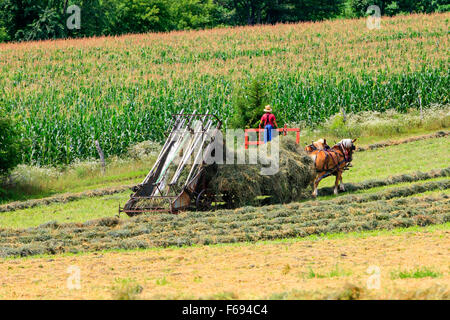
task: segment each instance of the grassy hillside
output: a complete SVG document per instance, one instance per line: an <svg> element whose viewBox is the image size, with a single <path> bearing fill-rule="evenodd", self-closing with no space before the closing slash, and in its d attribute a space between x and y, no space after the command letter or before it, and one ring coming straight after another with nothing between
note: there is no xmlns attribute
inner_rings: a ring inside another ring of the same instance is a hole
<svg viewBox="0 0 450 320"><path fill-rule="evenodd" d="M357 153L354 155L353 166L352 170L344 172L344 180L350 192L340 194L343 198L350 194L358 194L362 197L368 197L369 201L384 199L389 195L395 195L392 197L409 196L429 191L440 194L448 192L448 170L439 175L434 174L413 180L411 175L417 171L429 172L435 169L444 169L450 167L450 152L444 147L448 145L448 137L424 140ZM129 199L130 191L111 194L103 193L105 196L93 196L88 194L70 202L70 196L66 195L67 200L43 202L33 207L6 212L0 213L0 227L18 229L37 226L52 221L60 223L71 222L83 223L87 220L105 217L112 217L117 214L119 204L123 204ZM336 197L326 187L334 185L334 177L323 179L320 185L319 200L324 200L324 205ZM239 209L210 214L216 216L228 215L237 221L241 214ZM202 212L197 214L190 211L187 215L191 221L195 221L209 214ZM380 192L386 196L375 198L370 198L370 193ZM290 212L289 206L279 205L276 210ZM178 217L164 215L162 224ZM374 183L374 180L387 180L386 183ZM256 207L248 210L258 211L266 209ZM122 219L128 221L127 217L123 214ZM349 198L350 202L357 201L353 198ZM389 180L388 178L393 176L398 178ZM434 154L434 150L442 150ZM401 154L401 161L397 160ZM186 221L185 217L179 221ZM411 182L416 186L410 186ZM334 206L328 206L334 210ZM429 156L432 152L434 157ZM449 200L441 199L445 202ZM339 208L343 210L348 208Z"/></svg>
<svg viewBox="0 0 450 320"><path fill-rule="evenodd" d="M448 104L449 74L447 56L443 53L448 46L448 13L431 15L416 15L383 19L381 30L368 30L364 20L346 20L284 25L231 28L206 31L135 35L113 38L101 38L0 45L0 107L17 116L25 128L31 147L24 157L24 161L43 164L66 163L96 155L93 139L99 139L107 155L124 153L130 144L140 141L161 139L171 113L183 109L217 112L225 121L231 116L233 90L255 76L262 76L266 82L279 119L283 121L314 123L327 118L344 107L349 111L396 109L402 111L411 106L416 106L420 95L425 107L433 103Z"/></svg>

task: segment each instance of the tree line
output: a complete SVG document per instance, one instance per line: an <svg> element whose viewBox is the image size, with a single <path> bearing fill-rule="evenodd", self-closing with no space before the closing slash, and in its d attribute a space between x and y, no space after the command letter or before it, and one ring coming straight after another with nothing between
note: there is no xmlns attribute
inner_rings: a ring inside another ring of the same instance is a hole
<svg viewBox="0 0 450 320"><path fill-rule="evenodd" d="M314 21L342 17L360 17L366 15L369 5L379 5L382 15L395 15L405 13L426 13L448 11L450 6L450 0L288 0L0 0L0 42L37 40L76 37L85 37L105 35L118 35L130 33L159 32L178 30L201 29L222 26L269 24L284 22ZM76 11L68 11L75 4L80 10L80 23L78 27L69 28L67 22L69 18L74 19L73 15Z"/></svg>

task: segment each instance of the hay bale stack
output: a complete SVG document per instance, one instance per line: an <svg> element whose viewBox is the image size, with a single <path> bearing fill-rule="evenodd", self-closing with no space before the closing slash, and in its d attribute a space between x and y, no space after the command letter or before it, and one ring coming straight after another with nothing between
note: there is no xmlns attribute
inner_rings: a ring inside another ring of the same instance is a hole
<svg viewBox="0 0 450 320"><path fill-rule="evenodd" d="M306 190L311 184L315 175L314 165L310 157L306 154L301 146L296 144L294 139L288 136L279 137L279 171L273 175L261 175L262 164L253 165L249 164L234 165L226 164L217 166L216 170L216 174L211 174L209 188L217 194L224 194L226 202L231 200L233 207L254 204L257 196L271 196L270 202L275 203L285 203L301 199L306 196Z"/></svg>

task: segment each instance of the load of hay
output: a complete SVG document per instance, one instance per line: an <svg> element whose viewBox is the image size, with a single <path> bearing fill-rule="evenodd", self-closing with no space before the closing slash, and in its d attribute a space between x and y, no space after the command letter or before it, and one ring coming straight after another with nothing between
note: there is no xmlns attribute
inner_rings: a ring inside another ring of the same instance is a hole
<svg viewBox="0 0 450 320"><path fill-rule="evenodd" d="M262 168L268 168L274 159L269 150L266 156L259 157L258 164L249 164L249 152L256 150L243 150L244 146L238 146L239 150L231 151L223 145L223 156L234 152L234 160L238 152L243 152L246 157L245 164L220 164L204 165L208 192L214 194L217 201L224 200L226 207L233 208L248 205L255 205L261 203L285 203L305 198L310 191L306 191L313 181L315 172L313 162L300 145L296 144L294 139L288 136L279 136L267 146L271 149L274 143L279 142L278 169L275 174L269 175L260 173ZM136 202L134 207L138 209L156 207L169 208L169 203L167 199L143 199ZM183 171L177 184L171 187L171 195L179 195L192 165L188 163ZM168 177L172 176L178 166L172 162L168 169Z"/></svg>
<svg viewBox="0 0 450 320"><path fill-rule="evenodd" d="M306 154L301 146L295 143L294 139L288 136L277 137L279 140L279 169L277 173L273 175L267 175L261 174L262 164L228 164L216 165L215 172L209 172L209 187L214 193L223 195L225 201L230 203L232 207L255 204L260 196L270 196L269 203L285 203L297 200L306 197L307 193L306 189L311 185L315 175L314 165L310 157ZM246 155L248 158L248 151Z"/></svg>

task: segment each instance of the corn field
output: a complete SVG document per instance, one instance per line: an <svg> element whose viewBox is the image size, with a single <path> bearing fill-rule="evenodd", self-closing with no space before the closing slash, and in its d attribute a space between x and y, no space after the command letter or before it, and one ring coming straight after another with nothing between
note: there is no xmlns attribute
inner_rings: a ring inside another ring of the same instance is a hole
<svg viewBox="0 0 450 320"><path fill-rule="evenodd" d="M215 112L225 123L233 113L233 96L237 89L256 77L263 77L279 119L284 121L316 124L344 108L348 113L369 110L384 111L391 108L402 111L419 105L419 97L424 108L434 103L448 104L449 73L448 62L448 25L449 13L429 15L417 15L383 18L380 30L369 30L364 19L266 26L226 28L210 30L134 35L120 37L0 44L0 107L15 116L24 129L24 139L30 140L30 148L23 156L23 162L42 164L69 163L73 161L98 156L93 141L99 140L106 155L121 155L132 144L145 140L162 141L172 113L183 109Z"/></svg>

